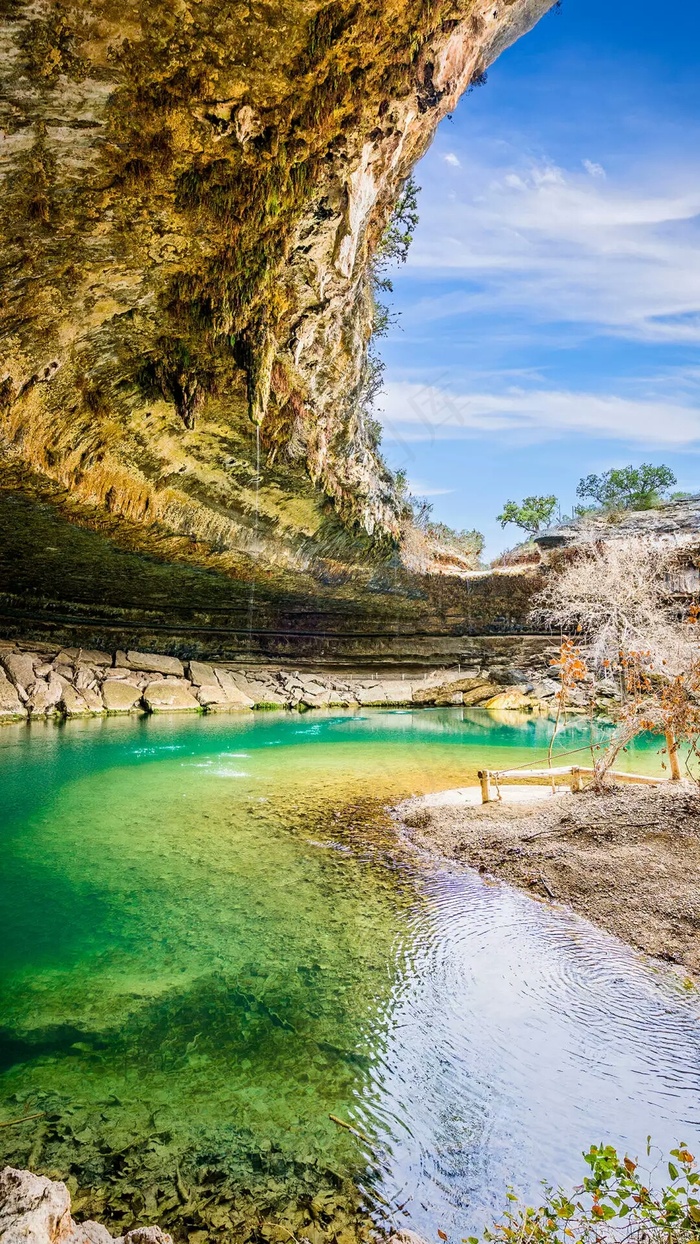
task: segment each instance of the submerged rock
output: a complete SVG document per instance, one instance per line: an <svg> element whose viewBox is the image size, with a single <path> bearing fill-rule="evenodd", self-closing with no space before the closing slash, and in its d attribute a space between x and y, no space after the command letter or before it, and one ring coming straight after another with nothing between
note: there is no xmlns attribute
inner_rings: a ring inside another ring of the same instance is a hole
<svg viewBox="0 0 700 1244"><path fill-rule="evenodd" d="M0 1173L0 1244L112 1244L113 1238L105 1226L89 1220L79 1225L71 1216L71 1199L66 1184L26 1171L7 1166ZM118 1239L120 1244L172 1244L172 1237L156 1226L133 1229Z"/></svg>

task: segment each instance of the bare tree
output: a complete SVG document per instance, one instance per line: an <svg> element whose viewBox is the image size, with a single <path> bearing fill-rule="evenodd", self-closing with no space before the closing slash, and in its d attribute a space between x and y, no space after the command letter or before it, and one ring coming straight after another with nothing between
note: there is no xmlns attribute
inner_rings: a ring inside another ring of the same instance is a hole
<svg viewBox="0 0 700 1244"><path fill-rule="evenodd" d="M621 695L616 732L595 769L601 782L622 748L641 730L664 734L672 778L680 778L678 743L686 739L695 752L700 731L700 663L696 638L698 613L695 607L683 618L671 589L671 578L676 562L675 550L650 539L630 537L583 545L559 564L534 602L534 613L539 621L564 632L578 634L586 645L587 664L596 675L618 678Z"/></svg>

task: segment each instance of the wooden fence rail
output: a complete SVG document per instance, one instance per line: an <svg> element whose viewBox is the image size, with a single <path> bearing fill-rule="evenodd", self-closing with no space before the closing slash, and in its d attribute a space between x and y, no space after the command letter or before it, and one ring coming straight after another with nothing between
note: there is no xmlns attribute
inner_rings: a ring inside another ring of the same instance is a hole
<svg viewBox="0 0 700 1244"><path fill-rule="evenodd" d="M483 770L478 772L481 787L482 803L492 802L491 781L495 782L497 789L501 781L529 778L543 778L552 779L557 776L571 775L571 792L581 791L583 787L582 779L584 775L594 775L594 768L582 766L563 766L537 770L528 770L516 769L500 771ZM667 778L635 774L609 769L610 776L622 781L651 785L658 785L668 780ZM500 799L500 793L495 797Z"/></svg>

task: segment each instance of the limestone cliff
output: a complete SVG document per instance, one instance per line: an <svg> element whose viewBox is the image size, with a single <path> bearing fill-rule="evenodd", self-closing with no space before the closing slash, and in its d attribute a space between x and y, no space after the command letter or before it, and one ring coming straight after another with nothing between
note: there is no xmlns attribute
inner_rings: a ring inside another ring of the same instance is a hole
<svg viewBox="0 0 700 1244"><path fill-rule="evenodd" d="M553 0L267 0L0 0L2 108L0 447L3 458L69 490L74 501L222 553L243 550L298 569L301 547L334 537L336 519L370 533L396 535L399 511L391 477L381 462L363 407L366 349L372 325L370 260L408 172L429 144L438 122L504 47L533 25Z"/></svg>

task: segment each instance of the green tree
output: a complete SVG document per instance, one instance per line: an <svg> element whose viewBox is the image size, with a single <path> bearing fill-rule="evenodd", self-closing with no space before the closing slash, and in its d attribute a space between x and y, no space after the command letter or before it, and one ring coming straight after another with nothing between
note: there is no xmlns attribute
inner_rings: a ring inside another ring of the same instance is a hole
<svg viewBox="0 0 700 1244"><path fill-rule="evenodd" d="M655 466L644 462L640 467L629 466L611 469L599 475L591 474L581 480L577 488L577 496L583 499L589 498L602 507L612 509L642 510L651 508L662 500L677 481L674 472L666 465Z"/></svg>
<svg viewBox="0 0 700 1244"><path fill-rule="evenodd" d="M524 498L522 502L507 501L497 519L503 528L509 523L519 527L531 535L537 535L542 528L548 525L558 505L558 499L555 495L537 496L532 495Z"/></svg>
<svg viewBox="0 0 700 1244"><path fill-rule="evenodd" d="M385 268L394 264L405 263L419 220L417 201L420 189L411 173L405 181L378 246L374 261L375 277ZM377 279L378 287L391 291L392 286L390 281Z"/></svg>
<svg viewBox="0 0 700 1244"><path fill-rule="evenodd" d="M366 413L372 409L384 386L385 364L377 347L377 339L386 336L392 324L396 323L396 314L378 297L379 293L394 292L392 283L385 271L393 265L405 263L418 221L417 199L420 189L411 174L403 184L399 196L371 261L370 270L372 304L372 328L361 376L355 395L356 405ZM381 437L381 425L375 420L368 427L372 433L374 447L378 447Z"/></svg>

